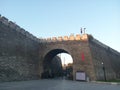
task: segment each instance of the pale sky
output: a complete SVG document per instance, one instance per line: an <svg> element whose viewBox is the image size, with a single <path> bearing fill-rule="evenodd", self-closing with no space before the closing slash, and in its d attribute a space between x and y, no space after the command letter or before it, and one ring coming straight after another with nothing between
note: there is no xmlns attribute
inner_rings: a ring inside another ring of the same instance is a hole
<svg viewBox="0 0 120 90"><path fill-rule="evenodd" d="M73 59L71 55L66 53L59 53L61 54L56 55L60 57L62 64L63 66L64 64L67 65L69 63L73 63Z"/></svg>
<svg viewBox="0 0 120 90"><path fill-rule="evenodd" d="M45 37L60 36L69 35L72 33L76 34L80 33L80 29L81 27L85 27L88 34L92 34L95 38L107 45L115 49L120 52L120 26L120 0L0 0L0 13L1 15L6 17L10 20L14 22L20 26L34 35L38 37L47 38Z"/></svg>

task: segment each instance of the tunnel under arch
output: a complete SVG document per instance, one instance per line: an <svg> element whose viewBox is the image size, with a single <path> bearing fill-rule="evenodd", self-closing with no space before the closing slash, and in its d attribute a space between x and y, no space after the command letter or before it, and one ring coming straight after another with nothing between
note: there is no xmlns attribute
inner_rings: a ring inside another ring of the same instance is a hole
<svg viewBox="0 0 120 90"><path fill-rule="evenodd" d="M59 72L59 75L57 76L62 76L63 74L63 70L62 63L60 57L56 56L61 53L66 53L70 55L69 52L63 49L54 49L50 51L45 55L43 62L43 69L42 78L54 78L54 74L52 70L52 69L54 65L54 68L58 67L56 68L61 68ZM55 62L57 63L53 65L52 63L53 63L53 59L55 59L56 59L56 61L54 60L54 62ZM62 69L62 70L61 71L61 69Z"/></svg>
<svg viewBox="0 0 120 90"><path fill-rule="evenodd" d="M44 60L45 61L50 61L54 58L53 57L60 53L68 53L69 54L66 50L60 49L55 49L50 51L45 55Z"/></svg>

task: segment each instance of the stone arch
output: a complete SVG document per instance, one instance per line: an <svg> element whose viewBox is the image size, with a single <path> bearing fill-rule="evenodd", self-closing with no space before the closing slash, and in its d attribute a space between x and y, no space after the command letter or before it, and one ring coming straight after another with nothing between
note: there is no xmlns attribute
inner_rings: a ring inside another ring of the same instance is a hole
<svg viewBox="0 0 120 90"><path fill-rule="evenodd" d="M47 72L48 74L50 69L51 65L50 67L51 62L56 55L60 53L64 53L71 54L69 52L63 49L52 49L51 51L50 49L44 57L43 62L43 73L42 74ZM60 59L60 61L61 61L61 60ZM61 63L61 65L62 65L62 64ZM47 77L48 77L48 76L47 75ZM46 78L46 77L45 76L45 78Z"/></svg>

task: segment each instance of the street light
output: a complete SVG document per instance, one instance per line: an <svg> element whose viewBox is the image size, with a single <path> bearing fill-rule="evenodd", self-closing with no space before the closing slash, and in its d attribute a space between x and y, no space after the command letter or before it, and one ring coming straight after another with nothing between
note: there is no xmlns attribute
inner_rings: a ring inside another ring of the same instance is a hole
<svg viewBox="0 0 120 90"><path fill-rule="evenodd" d="M106 76L104 63L102 61L101 65L102 63L102 67L104 74L104 79L106 82Z"/></svg>

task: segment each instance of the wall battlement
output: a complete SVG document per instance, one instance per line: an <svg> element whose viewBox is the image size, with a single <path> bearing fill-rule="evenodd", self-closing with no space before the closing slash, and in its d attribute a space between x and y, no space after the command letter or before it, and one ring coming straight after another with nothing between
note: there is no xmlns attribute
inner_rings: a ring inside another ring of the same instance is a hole
<svg viewBox="0 0 120 90"><path fill-rule="evenodd" d="M88 39L88 35L86 34L81 35L79 34L75 34L77 35L64 36L53 37L44 39L46 42L51 42L64 41L75 41L73 40L78 41L87 41Z"/></svg>
<svg viewBox="0 0 120 90"><path fill-rule="evenodd" d="M107 50L108 50L116 54L116 55L120 55L120 53L117 51L106 45L97 40L98 39L92 38L92 42L93 42Z"/></svg>
<svg viewBox="0 0 120 90"><path fill-rule="evenodd" d="M83 35L77 34L76 35L64 36L53 37L44 39L42 39L46 42L54 42L67 41L86 41L90 39L91 37L92 39L91 38L92 41L93 42L106 49L118 55L120 55L120 53L117 51L102 43L96 39L92 36L87 34L81 34Z"/></svg>
<svg viewBox="0 0 120 90"><path fill-rule="evenodd" d="M0 22L14 30L15 30L20 33L33 40L39 42L39 43L44 42L43 39L39 39L33 35L31 34L27 31L16 24L14 22L10 21L5 17L0 15Z"/></svg>
<svg viewBox="0 0 120 90"><path fill-rule="evenodd" d="M19 32L29 38L37 42L42 43L56 42L61 41L87 41L91 36L92 35L84 34L80 35L80 34L65 36L60 36L56 37L44 38L43 39L39 38L39 39L24 29L22 28L18 25L11 21L8 21L10 20L5 17L0 15L0 22L9 27L17 31L18 32ZM113 52L117 54L118 56L120 53L106 45L100 42L92 37L93 38L92 41L106 49L108 49Z"/></svg>

